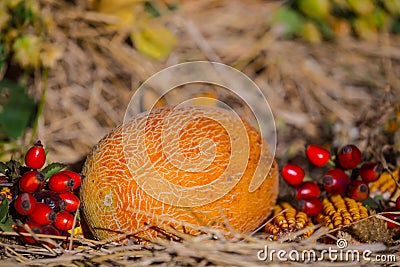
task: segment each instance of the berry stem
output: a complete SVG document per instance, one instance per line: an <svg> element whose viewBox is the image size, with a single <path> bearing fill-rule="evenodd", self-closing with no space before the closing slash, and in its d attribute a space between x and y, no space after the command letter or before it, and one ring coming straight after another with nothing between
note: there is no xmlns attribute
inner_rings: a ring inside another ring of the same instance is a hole
<svg viewBox="0 0 400 267"><path fill-rule="evenodd" d="M306 174L303 180L303 182L310 181L314 181L314 180L311 176L307 175Z"/></svg>
<svg viewBox="0 0 400 267"><path fill-rule="evenodd" d="M331 166L334 167L336 166L335 161L335 160L333 157L329 159L327 163Z"/></svg>

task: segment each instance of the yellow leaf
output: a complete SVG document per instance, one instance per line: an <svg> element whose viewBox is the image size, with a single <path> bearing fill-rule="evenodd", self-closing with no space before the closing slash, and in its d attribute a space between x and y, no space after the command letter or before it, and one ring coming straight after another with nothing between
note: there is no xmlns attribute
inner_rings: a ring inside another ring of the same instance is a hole
<svg viewBox="0 0 400 267"><path fill-rule="evenodd" d="M122 9L116 10L109 14L116 17L116 21L111 25L120 29L129 28L130 28L134 25L135 21L135 15L132 9L126 8L128 9Z"/></svg>
<svg viewBox="0 0 400 267"><path fill-rule="evenodd" d="M24 68L29 67L38 67L40 63L40 53L42 42L38 36L28 34L18 38L14 43L12 47L14 54L14 60Z"/></svg>
<svg viewBox="0 0 400 267"><path fill-rule="evenodd" d="M4 32L3 31L7 26L8 22L11 17L7 10L5 6L2 6L0 3L0 31Z"/></svg>
<svg viewBox="0 0 400 267"><path fill-rule="evenodd" d="M12 9L16 8L16 6L22 1L20 0L7 0L6 3L9 8Z"/></svg>
<svg viewBox="0 0 400 267"><path fill-rule="evenodd" d="M127 9L132 10L133 7L137 4L143 2L143 0L101 0L97 1L93 1L96 3L93 3L94 9L100 12L110 14L114 13L116 11L123 9Z"/></svg>
<svg viewBox="0 0 400 267"><path fill-rule="evenodd" d="M75 227L73 230L73 235L76 236L83 236L83 231L81 226L77 226L79 227ZM72 233L72 229L67 231L69 232L67 233L71 234Z"/></svg>
<svg viewBox="0 0 400 267"><path fill-rule="evenodd" d="M167 58L176 44L177 40L175 36L172 32L165 27L161 25L147 25L131 33L131 39L136 47L138 51L152 58L159 60L163 60Z"/></svg>
<svg viewBox="0 0 400 267"><path fill-rule="evenodd" d="M41 58L42 65L45 67L51 68L55 66L56 62L62 57L62 54L63 52L61 47L57 45L49 43L45 43L42 47Z"/></svg>
<svg viewBox="0 0 400 267"><path fill-rule="evenodd" d="M306 22L302 27L301 29L302 37L307 41L314 44L321 43L322 39L322 36L317 26L312 22Z"/></svg>
<svg viewBox="0 0 400 267"><path fill-rule="evenodd" d="M97 1L91 1L94 2L89 5L95 10L115 17L115 21L109 25L119 29L123 29L130 28L134 25L136 16L135 15L136 10L138 5L144 0L115 0L111 1L107 0L101 0Z"/></svg>

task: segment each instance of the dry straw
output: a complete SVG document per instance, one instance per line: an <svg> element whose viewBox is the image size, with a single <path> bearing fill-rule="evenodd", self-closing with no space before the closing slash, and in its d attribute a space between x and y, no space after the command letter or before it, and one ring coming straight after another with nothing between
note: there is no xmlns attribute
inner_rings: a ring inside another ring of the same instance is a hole
<svg viewBox="0 0 400 267"><path fill-rule="evenodd" d="M299 236L310 229L304 229L298 233L291 233L287 236L283 236L277 241L268 241L261 233L251 236L205 227L198 227L202 234L195 236L176 231L171 228L166 230L165 238L135 242L134 234L130 236L132 241L128 245L123 245L109 241L105 242L91 240L80 237L74 237L72 249L68 244L70 238L37 234L33 237L38 240L40 245L36 246L26 246L12 241L16 233L1 233L1 266L94 266L266 266L278 266L282 264L276 257L263 259L265 250L284 251L288 254L296 255L306 251L315 251L316 259L304 257L309 262L300 261L289 261L285 263L294 266L302 266L306 263L312 266L324 265L335 266L343 266L351 263L341 260L332 262L328 255L323 255L322 250L337 249L335 242L337 238L334 231L315 225L315 232L309 238L295 242L287 242L294 239L295 235ZM399 256L398 246L387 247L382 243L362 244L351 239L352 237L342 231L339 237L348 239L348 245L345 250L357 250L361 252L367 250L371 251L369 258L373 259L376 255L389 254ZM358 264L365 265L370 265L374 263L361 257ZM317 240L332 238L330 243L322 243ZM56 241L64 240L66 247L58 245ZM21 235L32 236L29 232Z"/></svg>
<svg viewBox="0 0 400 267"><path fill-rule="evenodd" d="M338 144L358 140L366 151L383 151L388 139L381 137L381 127L392 115L399 100L400 76L400 55L399 38L382 34L376 43L364 42L350 38L332 43L311 46L297 41L283 40L272 33L265 20L280 2L256 1L221 1L217 0L187 1L175 12L164 11L158 20L169 27L178 37L179 43L166 62L152 60L136 51L126 40L127 33L110 28L108 24L114 17L88 10L84 0L72 1L40 0L44 12L50 14L56 22L50 30L51 40L63 46L63 58L49 74L48 89L45 110L38 132L40 139L45 140L52 160L73 163L85 157L90 148L106 133L122 121L125 109L135 89L151 75L168 66L181 62L193 60L209 60L223 62L244 72L257 83L266 95L276 118L280 142L277 153L278 158L285 159L301 151L305 140L325 141L329 136ZM170 229L168 236L176 241L163 239L142 244L119 245L112 242L107 243L75 237L66 243L67 248L73 243L73 250L57 246L51 248L44 242L53 243L61 237L35 235L41 241L42 247L23 246L13 240L16 233L0 233L0 266L30 265L35 266L272 266L281 266L280 262L263 262L258 260L257 252L267 246L277 250L312 249L319 251L327 246L316 241L323 236L332 235L326 228L318 228L310 238L297 242L267 242L264 236L248 236L230 233L232 238L227 239L222 232L208 228L202 230L204 234L197 237L186 235ZM354 264L341 262L334 263L327 261L311 263L307 266L319 265L340 266ZM379 253L385 247L379 244L366 244L364 248ZM399 255L399 246L394 246L384 251ZM36 90L39 95L42 83L36 82ZM287 265L303 265L302 263L288 262ZM355 129L355 135L347 134ZM362 262L366 266L372 263Z"/></svg>
<svg viewBox="0 0 400 267"><path fill-rule="evenodd" d="M195 60L208 60L222 62L242 71L255 81L267 97L276 118L280 142L277 153L278 158L289 157L301 150L305 141L323 142L332 139L335 144L367 139L371 134L379 135L380 125L394 113L394 103L398 100L400 87L399 72L400 51L398 37L381 34L376 43L347 38L334 42L311 46L299 41L285 40L276 36L266 22L280 2L250 1L185 1L177 11L163 11L162 16L154 19L157 23L166 25L174 32L179 41L169 58L163 62L153 60L141 54L127 42L127 32L119 31L108 26L113 17L88 10L85 1L77 1L77 5L72 5L70 1L41 0L44 12L51 14L56 23L50 30L51 38L64 48L63 58L50 73L46 106L39 133L39 138L46 141L52 160L72 163L85 157L91 147L106 133L122 121L126 107L135 90L144 81L159 70L177 63ZM365 148L368 144L364 142L361 148ZM38 82L38 95L41 90Z"/></svg>

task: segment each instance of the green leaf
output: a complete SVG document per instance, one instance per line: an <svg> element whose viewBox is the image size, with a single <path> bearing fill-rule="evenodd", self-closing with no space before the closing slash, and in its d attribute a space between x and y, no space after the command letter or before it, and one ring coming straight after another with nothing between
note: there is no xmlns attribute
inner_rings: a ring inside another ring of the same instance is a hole
<svg viewBox="0 0 400 267"><path fill-rule="evenodd" d="M334 38L334 34L332 29L331 28L329 24L324 21L318 21L317 23L320 30L320 31L324 37L328 39L332 39Z"/></svg>
<svg viewBox="0 0 400 267"><path fill-rule="evenodd" d="M30 118L32 118L36 110L36 103L31 97L26 94L24 87L16 83L10 81L2 80L0 83L0 93L6 88L8 89L10 94L0 113L0 127L5 135L12 139L20 137L29 124Z"/></svg>
<svg viewBox="0 0 400 267"><path fill-rule="evenodd" d="M21 1L14 9L12 20L8 23L10 23L10 27L14 28L18 28L23 26L23 25L27 26L26 25L34 23L35 19L35 16L32 9L24 2L26 1Z"/></svg>
<svg viewBox="0 0 400 267"><path fill-rule="evenodd" d="M8 170L9 171L13 174L13 173L17 173L17 175L19 171L17 170L21 167L21 163L18 161L12 159L10 160L5 163Z"/></svg>
<svg viewBox="0 0 400 267"><path fill-rule="evenodd" d="M9 206L8 199L7 201L6 199L2 201L0 205L0 223L4 223L7 219L9 216L8 212L9 210Z"/></svg>
<svg viewBox="0 0 400 267"><path fill-rule="evenodd" d="M395 34L399 34L400 32L400 20L398 19L394 20L393 20L391 24L390 29L391 33Z"/></svg>
<svg viewBox="0 0 400 267"><path fill-rule="evenodd" d="M363 205L368 207L374 210L378 210L379 209L379 205L377 203L373 198L369 197L366 200L362 201L362 203Z"/></svg>
<svg viewBox="0 0 400 267"><path fill-rule="evenodd" d="M272 20L272 24L281 28L283 35L287 37L292 37L299 33L301 29L304 22L304 19L300 14L293 10L287 7L280 7L274 14Z"/></svg>
<svg viewBox="0 0 400 267"><path fill-rule="evenodd" d="M79 207L78 210L76 212L77 216L76 214L77 218L77 222L81 221L81 213Z"/></svg>
<svg viewBox="0 0 400 267"><path fill-rule="evenodd" d="M2 70L6 63L5 49L5 45L4 44L0 44L0 71Z"/></svg>
<svg viewBox="0 0 400 267"><path fill-rule="evenodd" d="M3 162L0 162L0 173L5 174L6 174L7 169L7 165Z"/></svg>
<svg viewBox="0 0 400 267"><path fill-rule="evenodd" d="M66 167L67 166L61 163L57 163L56 161L56 163L52 163L45 167L42 171L42 172L45 176L46 181L47 180L54 174L60 171Z"/></svg>
<svg viewBox="0 0 400 267"><path fill-rule="evenodd" d="M311 176L307 175L306 174L303 180L304 182L307 181L314 181L314 180Z"/></svg>
<svg viewBox="0 0 400 267"><path fill-rule="evenodd" d="M145 10L149 13L154 17L160 17L161 15L160 13L152 3L148 1L147 0L144 4L144 6Z"/></svg>
<svg viewBox="0 0 400 267"><path fill-rule="evenodd" d="M165 60L169 55L177 43L177 39L175 35L167 28L162 25L156 25L146 24L145 26L138 28L133 32L132 32L130 37L138 51L145 55L158 60Z"/></svg>
<svg viewBox="0 0 400 267"><path fill-rule="evenodd" d="M18 93L23 92L25 91L25 87L22 85L13 81L6 79L2 79L4 80L0 80L0 92L1 92L5 89L14 90L18 92Z"/></svg>
<svg viewBox="0 0 400 267"><path fill-rule="evenodd" d="M13 227L12 227L14 222L13 221L11 217L7 217L7 218L4 223L0 223L0 228L2 231L9 232L14 232Z"/></svg>

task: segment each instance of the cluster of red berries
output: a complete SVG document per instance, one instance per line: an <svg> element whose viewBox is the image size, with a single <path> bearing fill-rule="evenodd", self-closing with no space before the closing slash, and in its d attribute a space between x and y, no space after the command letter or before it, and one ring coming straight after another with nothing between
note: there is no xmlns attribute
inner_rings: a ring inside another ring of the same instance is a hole
<svg viewBox="0 0 400 267"><path fill-rule="evenodd" d="M331 162L333 167L327 170L318 183L314 181L303 181L305 176L305 172L303 168L295 164L286 164L281 171L281 175L286 182L294 187L294 196L298 203L299 208L311 216L316 216L322 211L322 204L320 198L321 192L321 188L328 194L334 195L336 194L345 195L358 201L365 201L369 196L369 188L368 183L375 181L380 177L382 170L381 164L376 162L365 162L361 164L362 158L362 154L358 147L352 144L348 144L339 149L335 155L331 155L329 151L323 147L311 144L306 146L306 155L309 162L315 166L322 167Z"/></svg>
<svg viewBox="0 0 400 267"><path fill-rule="evenodd" d="M72 228L74 222L75 214L79 207L80 201L73 191L77 189L81 183L82 176L75 172L67 170L60 170L53 174L47 179L40 169L44 166L46 159L46 154L42 144L39 141L27 151L25 158L25 164L28 170L18 179L18 194L12 203L15 210L14 217L19 219L28 225L31 230L36 233L54 235L62 235ZM36 243L33 238L24 236L23 240L28 243ZM26 232L22 227L19 232Z"/></svg>

